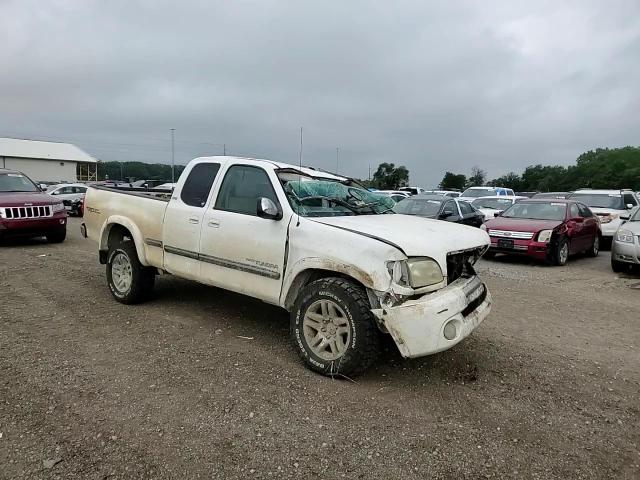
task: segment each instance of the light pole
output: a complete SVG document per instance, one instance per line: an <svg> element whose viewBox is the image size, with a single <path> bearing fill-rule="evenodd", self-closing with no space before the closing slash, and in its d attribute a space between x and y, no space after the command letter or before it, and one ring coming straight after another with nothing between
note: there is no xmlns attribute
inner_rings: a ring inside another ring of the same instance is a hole
<svg viewBox="0 0 640 480"><path fill-rule="evenodd" d="M335 173L338 174L339 168L339 149L340 148L336 147L336 169Z"/></svg>
<svg viewBox="0 0 640 480"><path fill-rule="evenodd" d="M175 165L174 144L174 136L175 128L171 128L171 178L171 182L175 184L174 169Z"/></svg>

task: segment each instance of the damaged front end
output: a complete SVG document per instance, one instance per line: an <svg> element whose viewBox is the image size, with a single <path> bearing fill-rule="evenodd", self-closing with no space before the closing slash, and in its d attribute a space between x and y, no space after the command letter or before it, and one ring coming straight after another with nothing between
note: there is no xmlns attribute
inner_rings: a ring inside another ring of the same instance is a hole
<svg viewBox="0 0 640 480"><path fill-rule="evenodd" d="M392 279L389 289L383 292L374 292L378 301L372 311L382 328L392 336L402 355L406 357L418 357L438 352L450 348L467 336L483 321L490 311L491 297L485 284L477 277L473 265L487 249L483 247L461 251L451 252L447 255L447 275L439 274L435 269L437 262L426 257L393 262L388 267Z"/></svg>

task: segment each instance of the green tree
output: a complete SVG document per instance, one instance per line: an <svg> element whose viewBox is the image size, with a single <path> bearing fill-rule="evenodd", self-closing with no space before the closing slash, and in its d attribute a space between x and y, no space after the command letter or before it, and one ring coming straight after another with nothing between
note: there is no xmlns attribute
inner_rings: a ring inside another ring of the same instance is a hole
<svg viewBox="0 0 640 480"><path fill-rule="evenodd" d="M522 189L522 180L520 176L514 172L510 172L507 174L502 176L488 182L486 183L491 186L510 188L516 191L526 191Z"/></svg>
<svg viewBox="0 0 640 480"><path fill-rule="evenodd" d="M485 185L486 178L486 172L477 166L472 167L471 175L468 179L466 187L481 186Z"/></svg>
<svg viewBox="0 0 640 480"><path fill-rule="evenodd" d="M462 174L455 174L451 172L447 171L439 185L439 188L445 190L464 190L466 183L466 176Z"/></svg>
<svg viewBox="0 0 640 480"><path fill-rule="evenodd" d="M409 180L409 172L407 168L403 166L396 167L394 163L385 163L380 164L374 174L372 183L374 187L383 190L392 190L408 184Z"/></svg>

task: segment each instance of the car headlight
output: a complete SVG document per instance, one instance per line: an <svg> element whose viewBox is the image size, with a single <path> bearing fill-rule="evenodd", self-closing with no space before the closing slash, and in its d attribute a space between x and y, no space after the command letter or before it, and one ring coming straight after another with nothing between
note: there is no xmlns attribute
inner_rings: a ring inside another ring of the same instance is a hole
<svg viewBox="0 0 640 480"><path fill-rule="evenodd" d="M66 210L63 203L57 203L52 205L52 212L55 213Z"/></svg>
<svg viewBox="0 0 640 480"><path fill-rule="evenodd" d="M480 230L481 229L486 231L487 229L486 225L484 223L480 226Z"/></svg>
<svg viewBox="0 0 640 480"><path fill-rule="evenodd" d="M622 229L616 232L616 241L626 243L632 243L634 242L633 238L633 234L631 231Z"/></svg>
<svg viewBox="0 0 640 480"><path fill-rule="evenodd" d="M551 230L543 230L539 232L538 237L538 242L542 242L547 243L550 241L553 231Z"/></svg>
<svg viewBox="0 0 640 480"><path fill-rule="evenodd" d="M402 261L390 262L386 265L394 281L400 285L409 286L416 289L440 283L444 280L441 268L435 260L427 257L417 257Z"/></svg>
<svg viewBox="0 0 640 480"><path fill-rule="evenodd" d="M600 217L600 222L604 224L609 223L614 220L618 218L620 216L617 214L610 214Z"/></svg>

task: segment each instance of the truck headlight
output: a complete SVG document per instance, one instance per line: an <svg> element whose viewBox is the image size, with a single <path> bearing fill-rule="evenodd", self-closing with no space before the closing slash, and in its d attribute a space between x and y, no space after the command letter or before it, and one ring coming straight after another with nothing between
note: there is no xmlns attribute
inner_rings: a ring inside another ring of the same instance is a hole
<svg viewBox="0 0 640 480"><path fill-rule="evenodd" d="M409 281L412 288L419 288L436 284L442 282L444 279L441 268L435 260L427 257L420 257L407 260Z"/></svg>
<svg viewBox="0 0 640 480"><path fill-rule="evenodd" d="M539 232L538 237L538 242L542 242L547 243L550 241L553 231L551 230L543 230Z"/></svg>
<svg viewBox="0 0 640 480"><path fill-rule="evenodd" d="M66 210L63 203L57 203L52 205L52 212L55 213Z"/></svg>
<svg viewBox="0 0 640 480"><path fill-rule="evenodd" d="M634 242L633 238L633 234L631 231L622 229L617 231L616 236L616 241L626 243L632 243Z"/></svg>

